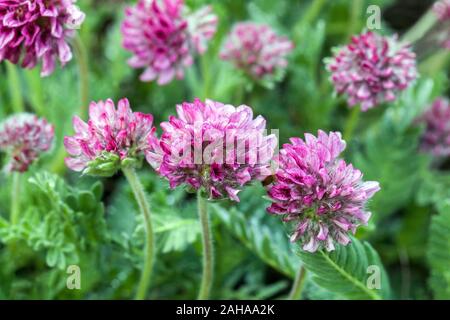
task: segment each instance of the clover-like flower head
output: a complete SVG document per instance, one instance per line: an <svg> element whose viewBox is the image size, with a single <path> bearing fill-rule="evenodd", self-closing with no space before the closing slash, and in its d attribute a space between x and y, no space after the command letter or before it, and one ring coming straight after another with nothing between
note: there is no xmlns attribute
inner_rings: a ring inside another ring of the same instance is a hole
<svg viewBox="0 0 450 320"><path fill-rule="evenodd" d="M147 160L161 176L167 178L172 188L183 184L194 190L203 190L212 199L230 198L235 201L239 201L237 194L244 186L254 180L262 180L271 174L270 164L277 144L276 135L265 135L265 119L260 116L253 118L253 113L250 107L243 105L238 107L209 100L203 102L197 99L192 103L185 102L177 106L177 116L170 116L169 121L161 124L163 133L160 139L150 137L151 150L147 151Z"/></svg>
<svg viewBox="0 0 450 320"><path fill-rule="evenodd" d="M450 156L450 103L447 98L440 97L434 101L430 107L418 120L419 123L425 123L425 130L421 139L421 146L422 150L429 152L436 156L445 157Z"/></svg>
<svg viewBox="0 0 450 320"><path fill-rule="evenodd" d="M372 32L366 32L358 36L353 36L350 44L334 49L334 56L325 60L327 69L331 74L331 79L338 94L346 94L349 107L361 103L361 110L365 111L382 103L395 100L398 93L408 87L417 76L415 55L408 45L399 43L396 37L385 37Z"/></svg>
<svg viewBox="0 0 450 320"><path fill-rule="evenodd" d="M15 171L18 172L23 172L27 171L30 165L38 159L41 154L51 148L54 135L54 127L44 119L28 113L14 114L0 124L0 149L4 149L9 155L7 164L5 170L9 172Z"/></svg>
<svg viewBox="0 0 450 320"><path fill-rule="evenodd" d="M378 182L371 181L367 182L362 182L362 173L351 165L338 158L340 153L345 149L346 144L341 138L340 133L334 132L327 134L320 130L317 137L310 134L305 134L305 140L298 138L291 138L290 143L284 145L279 154L278 161L279 166L275 176L275 181L268 185L268 194L273 202L268 209L269 213L283 216L283 220L294 226L290 239L293 243L297 241L302 245L303 250L313 252L319 249L334 250L336 242L345 245L350 242L349 233L355 233L358 226L367 224L371 214L365 208L367 201L380 189Z"/></svg>
<svg viewBox="0 0 450 320"><path fill-rule="evenodd" d="M235 67L239 69L256 81L264 81L270 84L276 81L280 80L288 63L287 56L294 47L293 43L286 37L277 35L273 29L268 25L249 22L242 22L236 24L228 36L219 56L224 60L231 61Z"/></svg>
<svg viewBox="0 0 450 320"><path fill-rule="evenodd" d="M0 61L7 60L15 64L20 63L22 67L30 69L34 68L38 62L42 60L41 76L48 76L53 72L57 61L63 66L72 59L72 51L67 41L75 35L75 31L82 23L85 16L75 4L76 0L0 0Z"/></svg>
<svg viewBox="0 0 450 320"><path fill-rule="evenodd" d="M185 68L191 66L193 62L193 57L195 53L203 54L206 50L208 40L212 38L216 31L217 23L217 18L212 12L211 7L207 6L191 13L181 0L139 0L136 5L126 9L126 17L122 25L123 43L124 48L134 54L129 61L129 65L134 68L145 68L140 77L141 81L151 81L156 80L159 85L167 84L175 77L179 79L183 79Z"/></svg>
<svg viewBox="0 0 450 320"><path fill-rule="evenodd" d="M66 165L73 170L96 176L111 176L123 167L140 167L145 151L149 148L148 139L156 131L152 125L153 115L132 111L127 99L120 99L116 110L113 100L109 99L105 101L91 102L89 109L89 121L86 123L77 116L73 117L74 136L65 136L64 143L65 147L70 156L66 160Z"/></svg>

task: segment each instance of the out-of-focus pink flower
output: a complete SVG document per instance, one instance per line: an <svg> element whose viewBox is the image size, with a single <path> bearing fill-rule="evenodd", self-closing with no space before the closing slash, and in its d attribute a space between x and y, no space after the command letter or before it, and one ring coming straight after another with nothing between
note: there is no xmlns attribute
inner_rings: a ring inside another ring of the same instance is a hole
<svg viewBox="0 0 450 320"><path fill-rule="evenodd" d="M430 108L418 119L418 123L424 123L426 127L421 140L421 146L422 150L429 152L437 156L445 157L450 156L450 104L447 99L440 97L434 101Z"/></svg>
<svg viewBox="0 0 450 320"><path fill-rule="evenodd" d="M437 40L443 48L450 49L450 0L442 0L436 2L433 6L433 10L440 22L440 24L436 29L436 36Z"/></svg>
<svg viewBox="0 0 450 320"><path fill-rule="evenodd" d="M129 60L129 65L134 68L146 68L140 77L141 81L152 81L156 79L158 84L163 85L168 83L175 77L181 80L184 76L184 69L193 64L193 53L203 54L207 47L207 41L212 38L216 31L217 19L209 6L202 8L195 12L189 12L182 0L139 0L135 6L127 8L125 12L126 17L122 25L123 41L124 48L133 53L133 57Z"/></svg>
<svg viewBox="0 0 450 320"><path fill-rule="evenodd" d="M291 143L284 145L279 154L278 163L279 167L276 173L274 182L268 186L268 195L274 201L268 209L269 213L284 216L283 220L293 224L294 228L290 238L292 242L299 241L305 251L315 252L316 250L324 248L328 251L334 250L335 241L346 246L350 241L349 232L354 234L358 226L367 223L372 213L366 211L365 206L368 199L380 189L377 181L362 182L362 173L351 165L347 165L344 160L338 158L339 154L345 149L346 144L341 138L341 134L333 132L328 134L319 130L317 138L310 134L305 134L305 140L298 138L290 138Z"/></svg>
<svg viewBox="0 0 450 320"><path fill-rule="evenodd" d="M74 136L66 136L64 140L65 148L71 157L66 158L66 166L75 171L81 171L85 174L100 176L111 176L123 167L135 167L139 166L144 156L144 152L149 148L148 139L154 133L155 129L152 125L153 115L132 111L127 99L121 99L116 110L113 100L109 99L105 101L91 102L89 109L89 119L88 124L76 116L72 119L75 132Z"/></svg>
<svg viewBox="0 0 450 320"><path fill-rule="evenodd" d="M0 148L5 150L9 155L9 160L5 168L9 172L15 171L20 172L25 172L32 163L44 152L49 150L52 144L54 133L54 128L44 119L28 113L22 113L13 115L0 124Z"/></svg>
<svg viewBox="0 0 450 320"><path fill-rule="evenodd" d="M163 133L160 139L150 136L150 142L152 149L147 152L147 160L161 176L167 178L172 188L184 184L194 190L204 190L211 199L229 198L235 201L239 201L237 194L243 186L254 180L261 180L272 174L270 163L277 145L277 139L275 135L265 135L265 121L263 117L259 116L254 119L252 109L244 105L238 107L209 100L203 102L197 99L192 103L185 102L177 106L178 117L172 115L167 122L160 123Z"/></svg>
<svg viewBox="0 0 450 320"><path fill-rule="evenodd" d="M251 22L242 22L236 24L227 38L220 54L222 59L231 61L234 65L256 80L260 80L264 78L276 78L286 67L288 63L286 57L289 52L294 48L294 44L286 37L278 36L270 26Z"/></svg>
<svg viewBox="0 0 450 320"><path fill-rule="evenodd" d="M433 9L438 18L442 21L450 20L450 0L439 0L441 1L437 1L433 6Z"/></svg>
<svg viewBox="0 0 450 320"><path fill-rule="evenodd" d="M41 76L48 76L54 71L55 63L58 59L62 66L72 59L72 54L71 49L67 41L74 36L74 29L77 29L83 21L85 16L74 4L76 0L33 0L29 1L21 0L0 0L0 61L4 60L8 60L15 64L21 63L22 67L30 69L34 68L38 61L42 60Z"/></svg>
<svg viewBox="0 0 450 320"><path fill-rule="evenodd" d="M371 108L381 103L395 100L397 92L406 89L417 76L416 63L415 55L410 49L409 45L399 43L396 37L384 37L372 32L367 32L357 36L353 36L351 43L345 46L334 49L334 57L326 59L327 70L331 72L331 79L338 94L346 94L348 105L353 106L360 103L362 111L366 111Z"/></svg>

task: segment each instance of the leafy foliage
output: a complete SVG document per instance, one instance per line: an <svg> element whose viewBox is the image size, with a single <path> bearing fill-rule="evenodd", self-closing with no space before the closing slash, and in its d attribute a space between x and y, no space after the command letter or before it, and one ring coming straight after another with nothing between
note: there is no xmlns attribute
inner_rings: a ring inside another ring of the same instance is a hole
<svg viewBox="0 0 450 320"><path fill-rule="evenodd" d="M414 121L437 96L448 96L448 59L442 51L419 62L421 77L395 101L360 114L354 134L350 137L344 158L364 173L364 179L380 181L381 189L368 205L373 214L369 227L359 229L352 245L329 254L295 253L280 220L267 214L264 188L256 184L242 191L240 204L221 201L209 204L216 251L215 282L213 286L213 299L285 299L296 272L302 263L309 269L302 297L306 299L427 298L449 299L448 243L450 179L448 159L434 159L418 150L422 129ZM375 4L387 12L393 0L358 1L362 7L348 5L348 1L185 0L193 10L210 3L219 17L218 30L204 55L196 57L193 66L186 71L185 78L163 86L139 81L139 72L126 65L131 53L123 49L120 27L128 1L83 0L77 2L87 18L77 33L86 50L88 61L89 100L129 97L133 110L154 114L155 125L174 114L176 104L196 97L213 99L237 105L246 104L265 117L269 128L279 129L281 145L291 137L319 130L343 131L351 114L343 98L336 97L322 60L330 55L332 47L346 43L351 34L360 32L366 25L366 7ZM79 67L76 57L63 68L57 68L51 77L41 78L38 69L27 70L0 63L0 121L20 108L45 117L55 126L55 146L22 177L20 220L14 224L10 223L11 178L0 172L0 299L128 299L134 295L142 266L144 241L144 225L131 190L121 176L96 181L67 171L64 165L63 137L73 132L71 120L83 104L79 88ZM201 271L201 244L195 197L180 189L172 190L145 165L139 175L146 189L153 216L157 248L154 277L149 293L149 298L190 299L196 298ZM279 34L289 37L295 44L283 79L272 86L262 83L251 83L229 63L217 58L225 37L235 22L247 20L270 24ZM367 266L371 264L380 265L382 273L381 290L366 289ZM66 267L72 264L81 266L82 290L68 290ZM383 33L404 32L391 29L396 24L383 20ZM378 253L366 242L359 239L370 241ZM390 277L391 288L382 261ZM0 163L4 162L4 155L0 153Z"/></svg>
<svg viewBox="0 0 450 320"><path fill-rule="evenodd" d="M147 186L148 194L148 200L151 205L152 217L154 224L154 231L158 240L157 242L158 248L162 253L168 253L174 251L183 251L200 238L200 227L196 213L195 203L191 203L182 208L175 205L181 200L183 200L184 194L183 190L176 190L172 192L168 192L166 183L152 179L154 175L143 175L143 183ZM136 251L143 247L144 233L143 217L139 214L137 204L129 186L124 180L112 195L112 201L108 209L110 216L108 220L109 228L111 231L112 239L127 250Z"/></svg>
<svg viewBox="0 0 450 320"><path fill-rule="evenodd" d="M90 247L95 246L103 241L107 240L104 216L104 208L100 201L102 193L102 187L100 183L94 184L90 190L77 190L69 187L57 176L46 173L39 173L29 179L32 191L30 200L34 205L27 208L17 225L7 225L0 231L1 239L7 244L12 244L19 241L23 241L34 250L45 252L46 262L49 267L56 266L60 269L64 269L69 264L75 264L79 262L79 251L95 249Z"/></svg>
<svg viewBox="0 0 450 320"><path fill-rule="evenodd" d="M399 102L394 106L388 109L380 120L368 130L365 136L359 141L357 146L351 146L357 150L352 156L355 166L363 172L366 180L378 180L382 189L374 198L370 205L374 213L374 219L384 218L408 203L415 194L416 187L421 181L423 172L425 172L429 164L428 156L419 152L419 141L421 130L413 122L432 98L433 90L440 84L428 79L419 82L416 88L409 90L403 94Z"/></svg>
<svg viewBox="0 0 450 320"><path fill-rule="evenodd" d="M42 266L46 271L37 277L43 281L55 281L55 294L62 289L65 282L56 280L65 276L66 267L73 264L88 268L92 268L99 255L100 246L109 241L105 220L103 205L101 201L102 193L102 185L98 182L87 189L76 189L69 186L58 176L45 172L41 172L29 177L27 187L23 199L27 199L27 205L22 212L19 221L14 224L4 220L0 228L0 241L9 249L9 253L20 259L17 266L5 261L6 268L3 272L13 271L28 260L32 261L43 255L46 266ZM84 278L86 288L91 287L90 278ZM46 295L53 295L50 290ZM11 287L18 284L10 283ZM22 288L17 294L21 294ZM2 260L7 257L2 256Z"/></svg>
<svg viewBox="0 0 450 320"><path fill-rule="evenodd" d="M335 251L328 253L321 251L315 254L310 253L300 250L299 255L307 270L314 274L313 281L320 286L343 297L350 299L388 299L390 296L390 287L388 277L376 251L366 242L362 242L354 238L351 244L347 246L338 245ZM372 289L368 287L370 272L369 266L376 266L380 272L380 289Z"/></svg>
<svg viewBox="0 0 450 320"><path fill-rule="evenodd" d="M220 219L222 223L252 251L265 262L273 268L293 278L299 266L299 262L288 250L287 245L282 243L286 241L286 237L280 238L274 237L274 235L268 227L262 224L255 218L246 219L243 213L235 209L227 211L219 206L212 206L213 211Z"/></svg>
<svg viewBox="0 0 450 320"><path fill-rule="evenodd" d="M435 299L450 299L450 271L449 267L450 263L450 200L448 200L439 211L439 214L433 217L430 227L428 249L428 259L431 269L430 284L434 292Z"/></svg>

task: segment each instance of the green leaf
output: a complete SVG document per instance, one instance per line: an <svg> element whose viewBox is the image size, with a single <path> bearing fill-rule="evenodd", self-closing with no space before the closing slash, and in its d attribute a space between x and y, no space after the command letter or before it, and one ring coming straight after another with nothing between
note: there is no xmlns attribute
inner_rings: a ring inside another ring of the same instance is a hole
<svg viewBox="0 0 450 320"><path fill-rule="evenodd" d="M299 250L299 255L307 270L313 274L313 280L317 285L348 299L389 299L390 295L390 287L388 277L375 250L366 242L362 242L353 237L352 243L346 246L341 245L337 245L335 250L329 253L322 251L311 253ZM380 272L380 289L370 289L368 285L368 280L371 275L370 266L378 267Z"/></svg>
<svg viewBox="0 0 450 320"><path fill-rule="evenodd" d="M143 173L139 176L146 189L154 226L153 226L157 239L157 248L164 253L175 251L182 251L186 249L193 243L199 239L200 233L200 228L194 205L188 205L181 207L175 205L185 193L181 190L168 190L164 182L157 180L152 180L153 176ZM111 203L108 208L109 216L108 220L109 228L114 241L130 251L140 251L143 245L145 236L143 218L139 213L136 201L127 182L124 180L119 186L113 194ZM156 185L151 185L152 190L148 190L150 182ZM137 257L133 252L133 259Z"/></svg>
<svg viewBox="0 0 450 320"><path fill-rule="evenodd" d="M185 217L173 213L173 209L168 210L166 207L164 210L158 210L154 216L155 226L154 231L158 236L159 245L161 246L163 254L173 251L183 251L190 245L200 238L200 225L198 219L195 217Z"/></svg>
<svg viewBox="0 0 450 320"><path fill-rule="evenodd" d="M417 199L420 205L433 205L438 209L442 206L446 204L447 199L450 199L450 175L448 172L436 171L427 171L429 170L423 172L420 188L417 194Z"/></svg>
<svg viewBox="0 0 450 320"><path fill-rule="evenodd" d="M428 261L431 268L430 285L433 290L436 299L450 299L450 217L450 201L448 200L439 211L439 214L433 217L430 227L430 233L428 245Z"/></svg>
<svg viewBox="0 0 450 320"><path fill-rule="evenodd" d="M101 196L101 187L94 186L87 190L76 189L67 185L65 181L55 175L45 172L41 172L30 177L27 184L23 184L24 196L28 205L23 207L23 212L18 223L12 226L7 226L1 231L0 235L2 242L26 243L28 247L38 255L45 255L45 261L49 267L56 267L62 271L68 263L79 263L81 255L88 254L92 260L98 253L96 250L100 244L104 243L108 238L104 216L103 204L96 199ZM96 197L90 189L95 189L97 193Z"/></svg>
<svg viewBox="0 0 450 320"><path fill-rule="evenodd" d="M260 222L256 216L245 215L241 212L234 208L227 210L216 204L210 205L212 214L216 215L227 228L230 231L250 250L255 253L258 257L270 266L289 277L293 278L300 265L300 261L293 255L289 245L288 239L284 234L275 232ZM280 231L283 228L280 222Z"/></svg>

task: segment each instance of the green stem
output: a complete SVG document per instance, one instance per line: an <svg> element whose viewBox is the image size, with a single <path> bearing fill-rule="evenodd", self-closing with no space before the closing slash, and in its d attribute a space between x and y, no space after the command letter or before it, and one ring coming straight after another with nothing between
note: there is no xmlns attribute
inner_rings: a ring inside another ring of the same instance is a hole
<svg viewBox="0 0 450 320"><path fill-rule="evenodd" d="M12 225L14 225L18 223L21 207L20 209L21 191L21 174L18 172L13 172L12 177L11 198L11 204L10 221Z"/></svg>
<svg viewBox="0 0 450 320"><path fill-rule="evenodd" d="M87 53L83 44L79 37L76 37L73 42L74 52L78 64L79 74L79 85L80 91L79 95L80 99L80 106L78 110L78 115L82 118L86 118L88 114L89 94L89 83L88 72L89 74L88 64ZM53 172L58 174L62 174L65 170L64 159L66 157L66 153L65 149L61 144L53 161L51 167Z"/></svg>
<svg viewBox="0 0 450 320"><path fill-rule="evenodd" d="M80 108L78 114L81 118L87 116L88 105L89 101L89 80L88 76L89 72L87 52L82 42L79 37L75 37L73 45L74 45L74 52L78 64L79 74L80 96Z"/></svg>
<svg viewBox="0 0 450 320"><path fill-rule="evenodd" d="M434 13L431 8L429 11L422 16L416 24L412 27L403 35L401 40L406 42L413 43L415 42L424 36L434 25L437 21L437 19L435 13Z"/></svg>
<svg viewBox="0 0 450 320"><path fill-rule="evenodd" d="M312 23L316 18L319 14L322 8L326 1L324 0L314 0L304 15L302 19L302 23L306 25Z"/></svg>
<svg viewBox="0 0 450 320"><path fill-rule="evenodd" d="M360 32L360 25L359 21L361 14L363 11L363 1L361 0L353 0L351 5L350 8L350 19L348 31L347 35L348 37L349 38L356 33Z"/></svg>
<svg viewBox="0 0 450 320"><path fill-rule="evenodd" d="M203 249L203 271L201 283L199 292L198 296L198 300L204 300L208 299L210 292L213 280L214 257L213 246L211 234L211 230L209 218L207 208L207 200L203 197L199 191L197 194L197 199L199 219L201 224L202 233Z"/></svg>
<svg viewBox="0 0 450 320"><path fill-rule="evenodd" d="M302 265L298 270L296 274L295 279L288 298L290 300L299 300L301 297L302 290L304 286L306 275L306 270Z"/></svg>
<svg viewBox="0 0 450 320"><path fill-rule="evenodd" d="M356 104L351 111L350 115L348 116L343 135L343 139L348 142L350 141L353 135L353 134L358 122L360 113L360 107Z"/></svg>
<svg viewBox="0 0 450 320"><path fill-rule="evenodd" d="M317 17L320 13L322 8L326 1L324 0L314 0L302 17L296 24L293 29L293 30L298 31L296 30L303 31L304 27L312 23ZM295 36L297 39L303 35L299 33L298 33Z"/></svg>
<svg viewBox="0 0 450 320"><path fill-rule="evenodd" d="M5 227L9 226L9 222L1 216L0 217L0 229L3 228L7 228Z"/></svg>
<svg viewBox="0 0 450 320"><path fill-rule="evenodd" d="M146 234L145 255L144 266L139 283L136 295L136 300L141 300L145 299L152 274L154 258L154 238L151 218L151 214L144 190L134 169L130 168L123 168L122 170L130 185L140 209L141 213L144 217Z"/></svg>
<svg viewBox="0 0 450 320"><path fill-rule="evenodd" d="M31 105L37 114L41 116L46 116L45 102L44 99L42 87L42 80L37 69L27 70L24 74L28 84L29 88L29 96Z"/></svg>
<svg viewBox="0 0 450 320"><path fill-rule="evenodd" d="M201 57L201 67L203 86L202 99L205 99L210 98L210 88L211 80L210 82L209 64L207 60L206 54Z"/></svg>
<svg viewBox="0 0 450 320"><path fill-rule="evenodd" d="M24 112L25 108L24 107L24 103L23 98L21 92L21 86L18 72L16 66L10 62L6 62L7 75L11 102L13 112L17 113Z"/></svg>
<svg viewBox="0 0 450 320"><path fill-rule="evenodd" d="M419 64L418 68L421 75L423 75L427 74L431 76L436 74L437 73L442 70L447 70L447 65L449 64L450 60L450 54L448 50L444 49L442 49L436 53L427 58L427 59Z"/></svg>

